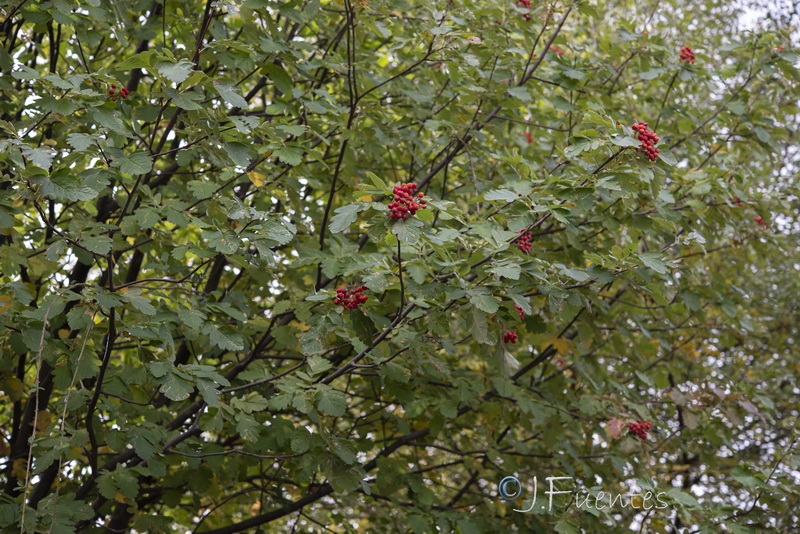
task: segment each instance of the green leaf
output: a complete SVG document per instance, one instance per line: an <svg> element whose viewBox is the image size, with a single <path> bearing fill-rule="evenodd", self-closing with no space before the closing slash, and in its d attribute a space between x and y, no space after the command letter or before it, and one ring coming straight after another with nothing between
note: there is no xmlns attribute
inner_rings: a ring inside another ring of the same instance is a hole
<svg viewBox="0 0 800 534"><path fill-rule="evenodd" d="M178 63L161 62L156 65L158 72L163 76L175 84L179 84L186 80L191 74L194 66L189 60L180 60Z"/></svg>
<svg viewBox="0 0 800 534"><path fill-rule="evenodd" d="M666 492L668 496L672 498L676 502L687 508L696 508L700 506L698 502L692 495L677 488L669 488Z"/></svg>
<svg viewBox="0 0 800 534"><path fill-rule="evenodd" d="M236 165L240 167L248 167L251 159L254 155L254 154L250 147L242 143L234 142L225 143L224 147L227 154Z"/></svg>
<svg viewBox="0 0 800 534"><path fill-rule="evenodd" d="M147 315L156 315L156 310L151 303L149 299L141 295L141 289L130 289L122 296L135 307L139 311Z"/></svg>
<svg viewBox="0 0 800 534"><path fill-rule="evenodd" d="M330 219L329 230L333 233L339 233L347 229L353 223L357 220L357 214L364 209L361 204L351 204L335 209L335 215Z"/></svg>
<svg viewBox="0 0 800 534"><path fill-rule="evenodd" d="M144 428L134 428L131 432L130 442L138 456L144 460L147 461L153 458L157 451L156 446L158 442L150 429Z"/></svg>
<svg viewBox="0 0 800 534"><path fill-rule="evenodd" d="M243 398L235 398L231 399L230 404L236 410L249 414L256 412L260 412L266 409L268 405L268 401L260 394L255 392L249 394Z"/></svg>
<svg viewBox="0 0 800 534"><path fill-rule="evenodd" d="M302 149L294 147L285 146L274 151L274 155L283 162L289 165L294 166L299 165L303 160L304 153Z"/></svg>
<svg viewBox="0 0 800 534"><path fill-rule="evenodd" d="M611 136L611 142L617 146L626 147L636 147L641 146L641 142L638 140L631 137L625 136Z"/></svg>
<svg viewBox="0 0 800 534"><path fill-rule="evenodd" d="M116 167L119 168L121 172L133 175L139 175L148 173L152 168L153 161L150 155L145 152L140 151L115 159L112 164Z"/></svg>
<svg viewBox="0 0 800 534"><path fill-rule="evenodd" d="M112 245L112 239L106 236L95 236L83 240L79 243L89 251L101 255L106 255L111 251Z"/></svg>
<svg viewBox="0 0 800 534"><path fill-rule="evenodd" d="M290 76L288 74L281 66L271 63L264 68L268 77L282 93L291 93L293 87L293 83Z"/></svg>
<svg viewBox="0 0 800 534"><path fill-rule="evenodd" d="M416 244L422 235L422 229L423 223L417 219L410 217L409 218L397 220L392 226L391 231L401 242L411 245Z"/></svg>
<svg viewBox="0 0 800 534"><path fill-rule="evenodd" d="M97 479L97 486L101 495L107 499L113 500L117 492L116 484L115 486L112 475L109 471L103 471Z"/></svg>
<svg viewBox="0 0 800 534"><path fill-rule="evenodd" d="M344 394L336 390L324 389L319 392L319 400L318 407L320 411L328 415L336 417L344 415L347 405Z"/></svg>
<svg viewBox="0 0 800 534"><path fill-rule="evenodd" d="M231 85L215 81L214 86L217 91L226 102L236 108L247 108L248 104L246 100L240 95L239 95Z"/></svg>
<svg viewBox="0 0 800 534"><path fill-rule="evenodd" d="M470 302L477 308L487 313L495 313L499 308L499 301L495 298L486 294L473 292L470 296Z"/></svg>
<svg viewBox="0 0 800 534"><path fill-rule="evenodd" d="M746 110L746 104L741 101L731 101L726 104L726 107L735 114L740 116L744 114Z"/></svg>
<svg viewBox="0 0 800 534"><path fill-rule="evenodd" d="M506 265L496 266L489 270L501 277L512 279L515 280L519 280L521 272L520 266L515 264L507 264Z"/></svg>
<svg viewBox="0 0 800 534"><path fill-rule="evenodd" d="M166 397L173 401L179 401L187 399L194 390L194 385L173 373L169 373L165 378L161 385L160 390Z"/></svg>
<svg viewBox="0 0 800 534"><path fill-rule="evenodd" d="M204 108L200 101L203 99L203 94L195 90L186 91L182 93L178 93L175 89L167 88L167 94L176 106L185 110L199 110Z"/></svg>
<svg viewBox="0 0 800 534"><path fill-rule="evenodd" d="M221 349L229 351L242 351L244 348L244 343L241 336L232 330L232 328L223 326L219 327L215 325L208 325L208 333L210 341L215 345Z"/></svg>
<svg viewBox="0 0 800 534"><path fill-rule="evenodd" d="M50 147L41 147L35 148L24 145L22 148L22 152L28 162L41 168L47 170L51 167L55 154L55 153Z"/></svg>
<svg viewBox="0 0 800 534"><path fill-rule="evenodd" d="M677 165L678 161L668 148L659 148L659 158L665 163L669 165Z"/></svg>
<svg viewBox="0 0 800 534"><path fill-rule="evenodd" d="M484 194L484 199L488 201L499 200L506 202L512 202L520 197L519 195L510 190L504 189L498 190L492 190Z"/></svg>
<svg viewBox="0 0 800 534"><path fill-rule="evenodd" d="M661 258L661 254L657 252L647 252L639 254L639 257L643 264L653 270L660 274L666 274L668 269L666 264Z"/></svg>

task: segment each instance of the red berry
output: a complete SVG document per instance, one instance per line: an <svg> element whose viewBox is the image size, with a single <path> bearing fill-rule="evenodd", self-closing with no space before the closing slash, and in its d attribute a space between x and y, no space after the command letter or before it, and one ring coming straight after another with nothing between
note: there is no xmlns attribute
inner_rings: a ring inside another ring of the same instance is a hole
<svg viewBox="0 0 800 534"><path fill-rule="evenodd" d="M652 427L652 423L645 420L640 419L633 423L628 426L629 433L638 436L642 441L646 440Z"/></svg>
<svg viewBox="0 0 800 534"><path fill-rule="evenodd" d="M504 334L503 338L503 342L506 343L512 343L512 344L516 343L517 339L517 335L515 331L509 331Z"/></svg>
<svg viewBox="0 0 800 534"><path fill-rule="evenodd" d="M395 185L393 188L394 195L392 201L387 206L390 210L389 218L396 219L406 219L409 215L415 215L416 211L427 208L423 192L416 192L417 184L413 182Z"/></svg>
<svg viewBox="0 0 800 534"><path fill-rule="evenodd" d="M517 232L522 234L516 243L519 249L524 253L529 253L532 248L533 243L532 242L532 238L529 231L525 230L524 232Z"/></svg>

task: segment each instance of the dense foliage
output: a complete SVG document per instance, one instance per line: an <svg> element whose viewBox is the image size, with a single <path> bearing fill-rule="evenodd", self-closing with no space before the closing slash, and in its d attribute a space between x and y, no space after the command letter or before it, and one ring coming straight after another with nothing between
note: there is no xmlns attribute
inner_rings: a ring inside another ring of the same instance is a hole
<svg viewBox="0 0 800 534"><path fill-rule="evenodd" d="M789 28L778 15L745 32L738 10L728 2L668 0L601 2L318 0L21 1L2 1L0 64L0 313L0 530L12 532L462 532L799 532L798 474L798 273L797 123L800 80ZM633 489L662 494L666 506L593 506L604 497ZM545 507L549 476L573 477L559 487L574 490ZM512 501L498 496L498 482L509 475L519 479ZM528 510L536 476L540 499Z"/></svg>

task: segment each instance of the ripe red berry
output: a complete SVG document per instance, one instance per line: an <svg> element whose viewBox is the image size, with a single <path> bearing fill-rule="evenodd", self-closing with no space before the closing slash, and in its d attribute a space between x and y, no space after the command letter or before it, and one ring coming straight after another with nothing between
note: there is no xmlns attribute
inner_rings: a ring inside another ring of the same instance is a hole
<svg viewBox="0 0 800 534"><path fill-rule="evenodd" d="M527 9L531 9L531 0L517 0L517 4L521 7ZM526 21L530 21L531 19L531 15L526 13L522 15L522 18Z"/></svg>
<svg viewBox="0 0 800 534"><path fill-rule="evenodd" d="M357 287L348 291L346 288L340 288L336 290L336 295L333 301L335 305L342 305L344 310L351 309L358 309L360 305L364 303L368 300L368 296L362 294L366 288L363 284Z"/></svg>
<svg viewBox="0 0 800 534"><path fill-rule="evenodd" d="M629 433L637 436L643 441L647 439L650 431L652 427L652 423L646 420L639 419L632 423L628 426Z"/></svg>
<svg viewBox="0 0 800 534"><path fill-rule="evenodd" d="M526 254L530 253L533 245L532 241L532 237L529 231L525 230L524 232L517 232L522 234L516 242L518 247L522 252Z"/></svg>
<svg viewBox="0 0 800 534"><path fill-rule="evenodd" d="M503 336L503 342L506 343L510 343L515 344L517 340L517 333L514 331L508 331L510 332L506 332Z"/></svg>
<svg viewBox="0 0 800 534"><path fill-rule="evenodd" d="M515 305L515 308L518 312L520 319L524 319L525 314L521 307L517 305Z"/></svg>
<svg viewBox="0 0 800 534"><path fill-rule="evenodd" d="M637 137L641 143L641 147L637 147L637 151L644 152L651 161L655 161L658 157L660 152L655 146L659 141L659 137L654 132L649 130L647 123L640 121L637 123L633 124L631 128L638 134Z"/></svg>
<svg viewBox="0 0 800 534"><path fill-rule="evenodd" d="M523 132L523 134L522 134L526 139L528 144L532 143L532 135L528 132Z"/></svg>
<svg viewBox="0 0 800 534"><path fill-rule="evenodd" d="M393 201L386 206L390 209L390 218L395 219L405 219L410 215L414 215L419 209L427 209L426 200L423 192L416 192L417 184L413 182L411 183L399 184L393 187Z"/></svg>
<svg viewBox="0 0 800 534"><path fill-rule="evenodd" d="M681 48L679 56L681 60L689 64L694 64L696 57L691 48L687 46Z"/></svg>

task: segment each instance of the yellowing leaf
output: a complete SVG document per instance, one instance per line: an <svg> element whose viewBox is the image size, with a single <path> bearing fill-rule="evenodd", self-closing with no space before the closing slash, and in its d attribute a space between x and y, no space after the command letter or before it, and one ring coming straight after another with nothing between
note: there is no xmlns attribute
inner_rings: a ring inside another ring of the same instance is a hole
<svg viewBox="0 0 800 534"><path fill-rule="evenodd" d="M372 201L372 195L365 195L358 198L359 201L370 202Z"/></svg>
<svg viewBox="0 0 800 534"><path fill-rule="evenodd" d="M17 402L22 398L23 390L23 382L18 378L13 376L6 379L5 390L12 402Z"/></svg>
<svg viewBox="0 0 800 534"><path fill-rule="evenodd" d="M52 415L49 411L43 410L38 413L36 419L36 427L39 432L44 432L50 425L53 419Z"/></svg>
<svg viewBox="0 0 800 534"><path fill-rule="evenodd" d="M5 312L11 308L11 297L7 295L0 295L0 313L4 313Z"/></svg>
<svg viewBox="0 0 800 534"><path fill-rule="evenodd" d="M19 480L24 480L26 476L26 465L27 461L26 458L18 458L13 461L11 472L12 476Z"/></svg>
<svg viewBox="0 0 800 534"><path fill-rule="evenodd" d="M605 423L606 430L610 437L616 439L620 438L625 428L625 421L619 418L615 417Z"/></svg>
<svg viewBox="0 0 800 534"><path fill-rule="evenodd" d="M546 341L541 344L541 347L543 350L547 348L547 346L552 345L556 349L559 354L566 354L569 350L572 344L570 340L563 338L559 338L553 337Z"/></svg>
<svg viewBox="0 0 800 534"><path fill-rule="evenodd" d="M248 177L251 181L256 187L262 187L267 181L267 177L260 173L255 171L247 172Z"/></svg>

